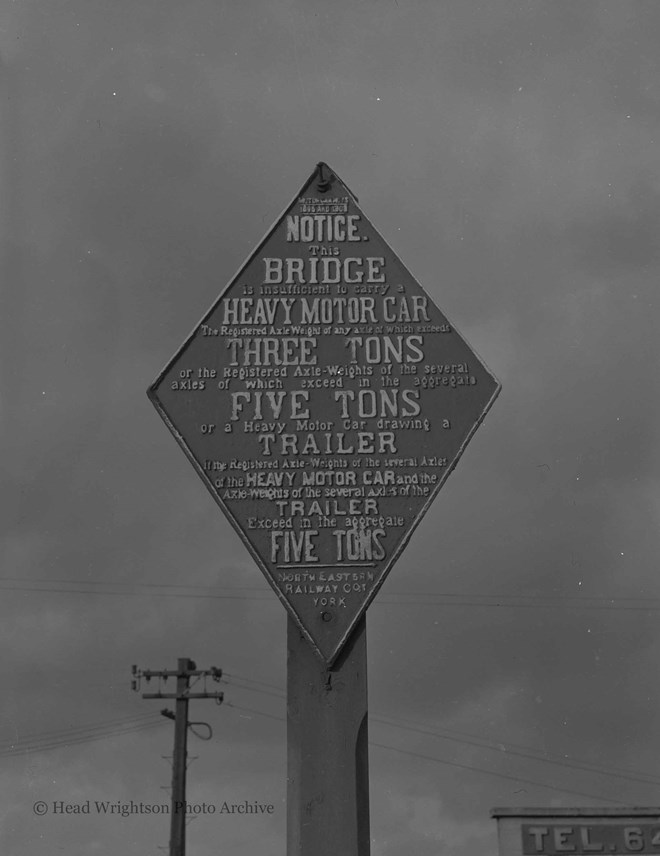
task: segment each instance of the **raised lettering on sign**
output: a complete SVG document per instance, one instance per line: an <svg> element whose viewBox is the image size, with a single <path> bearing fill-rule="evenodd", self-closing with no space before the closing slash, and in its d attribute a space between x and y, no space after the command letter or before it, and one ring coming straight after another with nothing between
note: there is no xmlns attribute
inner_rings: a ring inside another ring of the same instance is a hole
<svg viewBox="0 0 660 856"><path fill-rule="evenodd" d="M497 393L499 385L374 228L342 181L334 174L325 194L318 189L316 171L148 391L169 428L194 463L208 488L291 613L325 660L331 662L379 587ZM322 578L322 574L356 574L358 578Z"/></svg>

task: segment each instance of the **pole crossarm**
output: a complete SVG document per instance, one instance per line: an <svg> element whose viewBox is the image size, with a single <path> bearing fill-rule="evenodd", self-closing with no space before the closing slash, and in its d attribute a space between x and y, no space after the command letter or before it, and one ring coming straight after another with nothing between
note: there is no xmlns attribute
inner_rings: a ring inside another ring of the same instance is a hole
<svg viewBox="0 0 660 856"><path fill-rule="evenodd" d="M181 668L175 669L151 670L153 669L139 669L137 665L133 665L131 670L133 681L133 689L137 691L140 680L143 678L148 682L153 678L166 680L168 677L183 678L189 679L195 677L211 678L214 682L219 682L222 677L222 669L214 666L208 669L197 669L195 662L186 658L181 658L179 662L183 664Z"/></svg>
<svg viewBox="0 0 660 856"><path fill-rule="evenodd" d="M147 678L158 677L178 677L182 675L190 677L203 676L213 676L215 671L220 672L221 670L213 668L206 670L193 669L183 670L183 673L176 670L139 670L139 674L143 677Z"/></svg>
<svg viewBox="0 0 660 856"><path fill-rule="evenodd" d="M159 693L143 693L141 698L148 699L202 699L214 698L222 701L224 698L224 692L210 692L190 693L186 692L180 695L176 693Z"/></svg>

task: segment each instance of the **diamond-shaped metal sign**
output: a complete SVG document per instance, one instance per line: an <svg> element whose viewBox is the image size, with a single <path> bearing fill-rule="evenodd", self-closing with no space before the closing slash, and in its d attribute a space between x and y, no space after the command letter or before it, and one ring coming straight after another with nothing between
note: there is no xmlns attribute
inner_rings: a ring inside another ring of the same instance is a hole
<svg viewBox="0 0 660 856"><path fill-rule="evenodd" d="M327 664L335 659L499 392L498 382L427 295L362 212L355 197L327 164L320 165L149 389L151 400L293 618Z"/></svg>

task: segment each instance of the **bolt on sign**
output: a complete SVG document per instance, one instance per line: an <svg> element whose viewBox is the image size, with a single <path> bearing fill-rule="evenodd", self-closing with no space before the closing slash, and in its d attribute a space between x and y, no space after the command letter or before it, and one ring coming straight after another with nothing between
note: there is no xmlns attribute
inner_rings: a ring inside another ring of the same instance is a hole
<svg viewBox="0 0 660 856"><path fill-rule="evenodd" d="M331 664L368 606L500 390L498 382L436 306L362 212L354 195L327 165L319 164L307 182L149 389L151 400L294 620L325 661Z"/></svg>
<svg viewBox="0 0 660 856"><path fill-rule="evenodd" d="M499 856L593 856L598 853L607 856L631 856L635 854L660 854L660 809L655 808L497 808L490 815L498 820Z"/></svg>

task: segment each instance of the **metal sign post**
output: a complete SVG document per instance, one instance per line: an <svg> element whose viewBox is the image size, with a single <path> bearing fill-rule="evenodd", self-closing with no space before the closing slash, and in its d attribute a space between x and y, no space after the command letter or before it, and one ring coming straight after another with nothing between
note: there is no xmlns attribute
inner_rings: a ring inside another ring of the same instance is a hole
<svg viewBox="0 0 660 856"><path fill-rule="evenodd" d="M288 620L287 651L287 734L288 756L287 806L287 856L325 855L368 856L370 852L369 811L367 672L366 647L366 620L363 616L332 667L324 666L292 618Z"/></svg>
<svg viewBox="0 0 660 856"><path fill-rule="evenodd" d="M214 498L247 547L289 615L290 854L368 854L365 612L500 390L498 382L391 249L358 205L356 197L326 164L321 163L149 389L150 398Z"/></svg>

